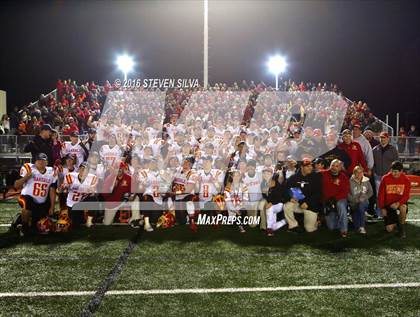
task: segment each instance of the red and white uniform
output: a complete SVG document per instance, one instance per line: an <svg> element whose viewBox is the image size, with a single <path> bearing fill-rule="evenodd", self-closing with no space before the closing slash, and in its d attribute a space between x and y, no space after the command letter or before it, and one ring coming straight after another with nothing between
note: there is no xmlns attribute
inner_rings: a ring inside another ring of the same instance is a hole
<svg viewBox="0 0 420 317"><path fill-rule="evenodd" d="M111 166L119 162L121 158L122 154L122 152L119 146L118 145L114 145L114 147L110 148L110 146L106 144L101 147L100 152L100 157L105 166Z"/></svg>
<svg viewBox="0 0 420 317"><path fill-rule="evenodd" d="M81 183L78 173L74 172L66 175L64 181L64 185L68 187L69 191L68 192L66 203L67 207L73 207L73 205L79 202L83 199L90 194L95 192L97 183L97 178L95 175L88 173L86 177Z"/></svg>
<svg viewBox="0 0 420 317"><path fill-rule="evenodd" d="M66 141L62 143L61 156L63 157L70 154L75 155L76 155L77 159L76 166L79 167L80 165L84 160L84 158L85 152L80 144L80 141L74 145L69 141Z"/></svg>
<svg viewBox="0 0 420 317"><path fill-rule="evenodd" d="M252 177L247 173L246 172L243 178L243 184L248 188L249 200L249 201L253 202L257 202L261 200L262 199L261 186L262 178L262 174L258 172L257 171L253 177Z"/></svg>
<svg viewBox="0 0 420 317"><path fill-rule="evenodd" d="M248 189L244 184L240 182L239 184L235 185L236 184L231 184L228 186L226 186L224 194L225 194L225 199L228 211L232 213L236 213L238 211L243 208L245 208L246 203L249 201Z"/></svg>
<svg viewBox="0 0 420 317"><path fill-rule="evenodd" d="M161 177L161 175L158 170L153 171L151 170L144 170L146 171L142 171L143 177L142 182L143 180L144 188L144 194L153 197L154 202L160 205L164 204L163 203L161 193L165 190L161 187L165 182Z"/></svg>
<svg viewBox="0 0 420 317"><path fill-rule="evenodd" d="M224 178L224 174L221 170L213 169L207 173L203 170L200 170L197 174L197 179L199 183L199 191L200 207L203 208L205 203L212 200L213 196L218 194L218 191L216 185L220 185L223 184Z"/></svg>
<svg viewBox="0 0 420 317"><path fill-rule="evenodd" d="M23 177L29 172L32 171L32 177L27 180L22 189L21 195L26 195L31 196L36 203L41 204L46 202L48 195L50 186L57 181L57 174L55 170L51 167L46 167L46 171L42 174L35 166L35 164L26 163L21 167L20 172L20 176Z"/></svg>
<svg viewBox="0 0 420 317"><path fill-rule="evenodd" d="M196 183L196 176L193 170L190 170L186 172L181 167L176 170L176 171L174 175L173 184L173 191L176 192L178 191L185 192L186 187L190 184L193 185ZM187 196L191 194L194 194L194 185L193 187L191 191L191 192L183 194L176 194L176 198L177 200L181 200L185 198Z"/></svg>

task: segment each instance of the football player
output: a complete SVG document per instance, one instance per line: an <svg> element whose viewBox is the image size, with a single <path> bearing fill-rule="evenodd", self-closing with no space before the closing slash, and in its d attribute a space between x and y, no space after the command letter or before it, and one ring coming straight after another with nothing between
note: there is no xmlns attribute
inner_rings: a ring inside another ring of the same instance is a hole
<svg viewBox="0 0 420 317"><path fill-rule="evenodd" d="M47 167L48 159L47 155L43 153L39 153L35 158L35 164L25 163L20 170L20 179L16 180L15 187L18 189L22 188L18 201L22 209L21 213L22 217L22 226L19 226L19 234L22 236L41 219L47 216L52 216L54 212L55 199L57 183L57 175L55 170L51 167Z"/></svg>
<svg viewBox="0 0 420 317"><path fill-rule="evenodd" d="M62 148L61 151L61 157L64 157L70 154L75 155L77 159L76 163L76 167L80 167L79 166L84 160L86 154L85 151L81 145L78 134L76 132L72 132L70 135L70 140L72 141L67 141L63 142Z"/></svg>
<svg viewBox="0 0 420 317"><path fill-rule="evenodd" d="M192 231L197 232L197 226L195 222L195 217L197 213L198 205L197 209L194 203L197 202L198 198L195 194L195 190L196 176L192 168L195 161L194 157L188 157L184 159L181 167L175 172L174 177L172 184L172 192L174 197L175 202L178 202L176 209L176 219L179 224L186 224L186 214L188 214L188 218L190 223L190 227Z"/></svg>
<svg viewBox="0 0 420 317"><path fill-rule="evenodd" d="M219 193L221 189L223 183L224 177L224 173L220 170L212 169L212 165L213 159L211 156L206 156L202 158L203 162L203 169L197 172L197 178L199 189L199 202L201 210L206 209L206 205L212 201L213 197ZM214 209L211 205L209 209Z"/></svg>
<svg viewBox="0 0 420 317"><path fill-rule="evenodd" d="M66 203L67 209L72 221L72 224L76 226L80 224L82 219L82 215L81 211L77 212L72 210L73 206L79 202L84 200L91 194L95 193L96 189L97 182L97 178L94 174L90 174L89 171L87 162L83 162L80 166L78 172L73 172L69 173L65 176L63 184L58 188L62 191L68 191Z"/></svg>
<svg viewBox="0 0 420 317"><path fill-rule="evenodd" d="M243 225L242 219L246 214L246 204L249 200L248 189L243 183L241 179L240 171L236 169L231 169L231 179L229 179L224 192L227 209L229 213L229 216L234 216L241 217L238 226L241 233L245 233L246 231Z"/></svg>
<svg viewBox="0 0 420 317"><path fill-rule="evenodd" d="M243 177L243 181L244 185L248 188L249 196L249 200L247 204L247 212L248 216L256 217L259 210L263 210L263 206L260 206L260 201L262 201L261 185L262 181L262 172L257 172L256 169L257 162L254 160L249 160L246 164L246 171ZM256 226L255 222L254 224L250 225L252 227Z"/></svg>
<svg viewBox="0 0 420 317"><path fill-rule="evenodd" d="M112 134L109 139L109 144L104 144L101 148L99 153L100 155L101 160L104 164L107 167L115 165L113 164L118 164L121 159L122 153L121 149L117 143L116 135Z"/></svg>

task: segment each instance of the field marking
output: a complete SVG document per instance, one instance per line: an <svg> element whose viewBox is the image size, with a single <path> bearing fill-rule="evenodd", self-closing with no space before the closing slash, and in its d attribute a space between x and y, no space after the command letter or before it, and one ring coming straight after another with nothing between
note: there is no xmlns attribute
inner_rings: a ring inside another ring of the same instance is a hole
<svg viewBox="0 0 420 317"><path fill-rule="evenodd" d="M154 295L189 294L230 293L261 292L273 292L296 291L319 290L361 289L384 288L416 288L420 287L420 282L415 282L413 283L393 283L389 284L383 283L366 284L332 285L291 286L277 287L259 287L237 288L211 288L175 289L162 289L140 290L113 290L107 291L105 295ZM60 291L56 292L18 292L0 293L0 298L13 297L53 297L76 296L85 296L94 295L96 291Z"/></svg>

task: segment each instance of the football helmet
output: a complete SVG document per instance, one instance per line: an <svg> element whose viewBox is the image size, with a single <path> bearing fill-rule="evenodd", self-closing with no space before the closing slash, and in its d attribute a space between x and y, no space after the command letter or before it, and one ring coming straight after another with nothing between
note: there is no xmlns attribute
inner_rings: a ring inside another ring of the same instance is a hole
<svg viewBox="0 0 420 317"><path fill-rule="evenodd" d="M159 218L156 227L159 228L164 228L162 229L170 228L174 226L176 221L174 213L170 211L165 211Z"/></svg>
<svg viewBox="0 0 420 317"><path fill-rule="evenodd" d="M39 233L44 235L49 234L52 230L53 232L53 225L54 225L50 218L46 217L42 218L37 222L37 228Z"/></svg>

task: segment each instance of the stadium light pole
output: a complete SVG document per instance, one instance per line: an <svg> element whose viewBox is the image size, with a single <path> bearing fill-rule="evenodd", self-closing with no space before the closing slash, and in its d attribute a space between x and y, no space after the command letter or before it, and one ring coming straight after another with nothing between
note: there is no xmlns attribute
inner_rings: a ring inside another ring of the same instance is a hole
<svg viewBox="0 0 420 317"><path fill-rule="evenodd" d="M207 89L208 85L208 0L204 0L204 24L203 35L204 45L203 50L204 48L203 57L203 83L204 89Z"/></svg>
<svg viewBox="0 0 420 317"><path fill-rule="evenodd" d="M124 54L119 56L118 55L116 62L118 68L123 72L124 76L124 81L128 80L127 79L127 74L132 71L135 64L133 58L130 56L126 54Z"/></svg>
<svg viewBox="0 0 420 317"><path fill-rule="evenodd" d="M267 63L268 68L271 73L275 75L276 86L276 90L278 90L278 81L279 75L285 72L287 65L287 63L285 57L279 55L275 55L271 57L270 57Z"/></svg>

